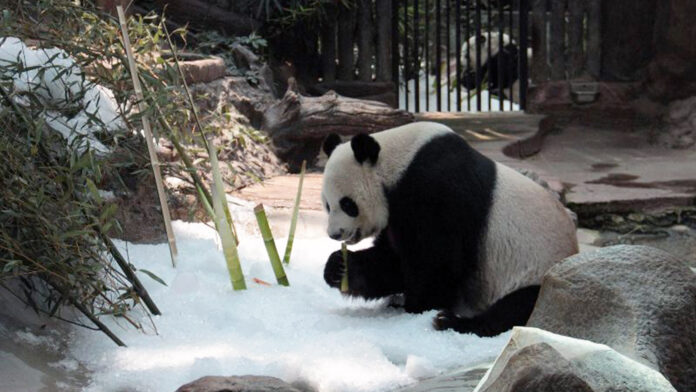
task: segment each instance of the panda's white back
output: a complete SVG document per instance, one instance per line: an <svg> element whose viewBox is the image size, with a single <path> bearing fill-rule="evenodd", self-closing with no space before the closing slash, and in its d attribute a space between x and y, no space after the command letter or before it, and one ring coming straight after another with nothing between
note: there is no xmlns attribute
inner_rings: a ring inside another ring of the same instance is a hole
<svg viewBox="0 0 696 392"><path fill-rule="evenodd" d="M539 285L544 274L551 266L565 258L578 252L575 224L563 205L547 190L526 176L500 163L496 163L497 178L488 223L488 228L483 240L483 262L479 271L482 293L481 301L477 309L470 309L463 305L456 312L464 316L475 314L491 305L507 294L525 286Z"/></svg>

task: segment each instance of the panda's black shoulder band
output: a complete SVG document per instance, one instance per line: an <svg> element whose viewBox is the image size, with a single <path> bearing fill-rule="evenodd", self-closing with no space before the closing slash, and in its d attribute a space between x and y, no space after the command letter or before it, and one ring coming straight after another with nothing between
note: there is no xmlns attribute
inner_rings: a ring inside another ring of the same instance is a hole
<svg viewBox="0 0 696 392"><path fill-rule="evenodd" d="M341 142L339 135L335 133L330 133L326 138L323 143L322 148L324 152L325 152L327 156L330 156L333 151Z"/></svg>
<svg viewBox="0 0 696 392"><path fill-rule="evenodd" d="M364 161L369 161L373 166L377 161L380 150L380 146L372 136L365 134L358 134L351 139L351 147L358 162L362 164Z"/></svg>

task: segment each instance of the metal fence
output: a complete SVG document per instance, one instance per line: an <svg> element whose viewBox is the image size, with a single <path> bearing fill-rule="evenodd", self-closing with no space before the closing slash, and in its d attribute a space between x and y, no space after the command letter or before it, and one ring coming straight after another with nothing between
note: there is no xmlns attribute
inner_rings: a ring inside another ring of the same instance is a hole
<svg viewBox="0 0 696 392"><path fill-rule="evenodd" d="M392 76L397 89L400 107L414 112L433 111L492 111L525 110L528 83L529 7L528 0L392 0Z"/></svg>

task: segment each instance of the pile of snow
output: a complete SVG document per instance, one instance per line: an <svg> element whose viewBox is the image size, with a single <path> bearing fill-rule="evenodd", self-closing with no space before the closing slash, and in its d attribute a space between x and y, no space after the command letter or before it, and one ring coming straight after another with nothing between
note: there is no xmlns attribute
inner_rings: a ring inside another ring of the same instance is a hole
<svg viewBox="0 0 696 392"><path fill-rule="evenodd" d="M229 376L250 374L274 376L318 391L369 391L392 390L458 367L481 364L492 361L508 340L509 334L488 338L432 330L431 323L435 310L415 316L387 306L383 301L370 302L346 299L337 290L329 288L323 281L323 266L328 255L339 248L339 243L325 238L315 229L312 237L298 228L291 264L285 268L291 287L267 286L254 283L253 278L275 283L261 236L256 233L242 232L242 228L255 226L251 209L234 207L241 238L240 255L249 290L238 292L232 290L222 253L217 247L215 231L202 224L173 222L179 250L178 268L171 268L167 245L137 245L119 242L118 246L137 268L150 270L168 283L166 287L140 273L140 277L164 315L154 318L158 334L141 334L122 321L117 324L112 320L107 323L129 347L120 349L101 333L80 329L74 330L67 360L76 360L92 371L89 391L172 391L184 384L205 375ZM282 255L286 238L275 238ZM139 320L147 325L147 318Z"/></svg>
<svg viewBox="0 0 696 392"><path fill-rule="evenodd" d="M418 79L419 87L419 109L421 112L432 111L437 111L437 94L436 77L432 75L428 75L427 82L425 73L421 72ZM507 99L501 100L496 96L490 96L491 103L489 107L489 91L483 89L480 93L481 101L481 112L498 111L520 111L519 105ZM456 88L448 88L446 77L443 77L440 88L441 98L441 112L458 112L457 107L457 92ZM407 93L403 79L399 85L399 108L410 111L415 112L415 80L412 79L407 81L408 91ZM462 111L477 112L477 102L476 91L472 91L472 97L469 101L467 89L461 88ZM406 97L408 97L408 106L406 103Z"/></svg>
<svg viewBox="0 0 696 392"><path fill-rule="evenodd" d="M66 52L57 48L45 48L33 49L24 44L20 39L13 37L0 38L0 77L5 80L12 80L13 86L11 93L13 101L20 106L29 106L31 102L28 93L39 99L47 109L41 115L48 125L63 136L71 145L77 140L75 147L82 151L87 147L86 141L93 150L102 154L110 150L96 139L93 134L102 131L111 132L125 128L119 114L118 105L112 92L106 88L88 81L80 68Z"/></svg>

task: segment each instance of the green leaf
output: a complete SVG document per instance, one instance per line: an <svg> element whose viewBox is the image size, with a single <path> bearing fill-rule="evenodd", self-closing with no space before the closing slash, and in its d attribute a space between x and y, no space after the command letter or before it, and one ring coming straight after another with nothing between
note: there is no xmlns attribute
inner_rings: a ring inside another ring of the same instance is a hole
<svg viewBox="0 0 696 392"><path fill-rule="evenodd" d="M138 269L139 272L142 272L149 276L152 279L161 284L165 286L168 286L163 280L156 275L150 271L145 269Z"/></svg>

